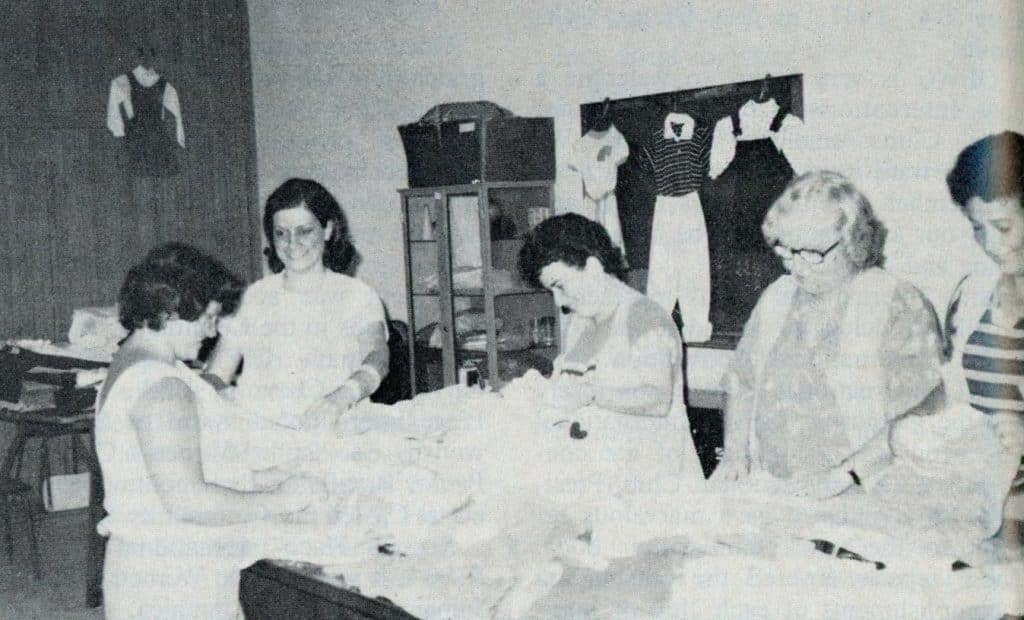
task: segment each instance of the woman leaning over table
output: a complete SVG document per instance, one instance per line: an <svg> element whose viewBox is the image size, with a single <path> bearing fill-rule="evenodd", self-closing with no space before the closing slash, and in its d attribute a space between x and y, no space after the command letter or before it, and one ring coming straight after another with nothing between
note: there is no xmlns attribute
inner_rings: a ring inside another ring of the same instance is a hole
<svg viewBox="0 0 1024 620"><path fill-rule="evenodd" d="M726 377L725 442L723 458L713 477L721 481L742 478L755 471L765 471L775 477L799 480L808 495L826 497L840 493L889 464L888 436L892 422L930 397L941 400L940 371L941 353L937 322L930 304L916 288L889 275L881 268L884 230L864 195L843 175L824 171L807 173L792 181L764 218L763 234L788 271L764 291L747 323Z"/></svg>
<svg viewBox="0 0 1024 620"><path fill-rule="evenodd" d="M1007 131L977 140L962 151L946 180L951 196L971 223L975 239L987 257L959 282L947 310L945 327L950 357L946 389L953 399L963 401L984 414L998 428L1005 447L1016 455L1014 469L1018 470L1010 492L1019 498L1024 491L1024 467L1018 457L1024 449L1024 396L1021 391L1024 384L1024 203L1024 135ZM1019 530L1022 517L1018 510L1011 528ZM1021 532L1006 532L1008 540L1016 537L1019 545Z"/></svg>
<svg viewBox="0 0 1024 620"><path fill-rule="evenodd" d="M594 441L608 441L607 460L627 477L633 472L652 478L661 474L681 474L690 479L704 480L691 435L683 401L682 344L672 320L659 306L621 281L625 263L620 249L613 245L603 226L577 214L565 214L545 220L531 231L518 257L521 276L552 291L556 305L568 313L564 352L556 358L550 388L550 405L571 414Z"/></svg>
<svg viewBox="0 0 1024 620"><path fill-rule="evenodd" d="M215 334L218 315L235 307L241 283L216 261L189 247L177 244L158 248L130 270L119 294L120 322L130 332L115 355L99 396L95 427L96 449L104 478L106 518L97 526L100 533L108 536L103 581L106 618L114 619L157 618L239 618L238 575L250 544L239 525L280 515L297 513L326 497L322 484L294 476L264 490L241 491L208 482L204 474L201 425L222 415L224 403L213 388L182 363L196 357L203 340Z"/></svg>

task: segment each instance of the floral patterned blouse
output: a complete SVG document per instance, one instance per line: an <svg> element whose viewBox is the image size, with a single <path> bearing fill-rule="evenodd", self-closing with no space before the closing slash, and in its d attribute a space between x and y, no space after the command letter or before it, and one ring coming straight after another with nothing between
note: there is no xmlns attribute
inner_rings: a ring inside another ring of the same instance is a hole
<svg viewBox="0 0 1024 620"><path fill-rule="evenodd" d="M796 289L780 333L766 360L755 360L759 334L755 326L749 323L738 345L731 367L733 390L754 392L756 368L764 367L760 394L756 395L757 408L752 417L762 466L775 477L789 477L795 474L822 471L833 467L861 447L850 443L841 409L827 375L838 354L843 321L850 298L850 288L843 287L821 297ZM931 305L913 285L902 282L897 285L891 301L879 358L886 379L885 412L887 418L892 419L917 404L940 383L941 346L937 320Z"/></svg>

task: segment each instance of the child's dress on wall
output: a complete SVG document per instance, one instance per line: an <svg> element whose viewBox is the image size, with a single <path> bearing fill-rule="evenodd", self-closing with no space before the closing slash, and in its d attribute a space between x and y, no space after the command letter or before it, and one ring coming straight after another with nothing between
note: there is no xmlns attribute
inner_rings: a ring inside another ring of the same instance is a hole
<svg viewBox="0 0 1024 620"><path fill-rule="evenodd" d="M111 82L107 113L107 125L114 136L125 137L128 152L129 172L132 176L149 177L163 177L177 175L180 170L179 152L184 146L184 131L178 94L175 88L164 78L151 69L138 66L129 73L117 76Z"/></svg>

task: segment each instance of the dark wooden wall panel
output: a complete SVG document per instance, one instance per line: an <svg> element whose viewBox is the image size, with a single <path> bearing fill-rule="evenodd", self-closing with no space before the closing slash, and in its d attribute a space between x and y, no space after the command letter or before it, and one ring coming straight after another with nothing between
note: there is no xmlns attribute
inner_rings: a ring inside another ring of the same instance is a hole
<svg viewBox="0 0 1024 620"><path fill-rule="evenodd" d="M64 338L74 307L112 304L127 267L157 243L172 240L186 241L213 253L245 279L258 275L260 265L254 129L247 9L243 0L7 0L0 29L0 194L0 338ZM104 126L110 80L136 66L139 46L156 50L156 67L179 91L187 137L180 175L164 178L129 177L123 138L114 138Z"/></svg>

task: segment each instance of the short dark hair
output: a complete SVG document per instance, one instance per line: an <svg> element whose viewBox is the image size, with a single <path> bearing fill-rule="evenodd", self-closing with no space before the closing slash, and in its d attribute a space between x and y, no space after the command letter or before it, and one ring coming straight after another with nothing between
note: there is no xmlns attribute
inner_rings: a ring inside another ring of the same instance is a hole
<svg viewBox="0 0 1024 620"><path fill-rule="evenodd" d="M977 197L986 202L999 198L1020 197L1024 191L1024 136L1011 130L996 134L989 135L971 144L960 152L953 168L947 175L946 182L952 198L961 208L965 208L970 198Z"/></svg>
<svg viewBox="0 0 1024 620"><path fill-rule="evenodd" d="M136 265L130 269L119 292L119 321L126 329L133 330L143 327L159 330L169 316L175 314L183 320L193 321L199 318L211 302L221 303L223 314L230 314L237 306L244 287L241 280L214 258L187 244L172 242L154 248Z"/></svg>
<svg viewBox="0 0 1024 620"><path fill-rule="evenodd" d="M274 273L279 273L285 268L275 248L273 236L273 218L276 213L282 210L303 206L314 215L322 227L326 228L329 222L333 223L333 231L325 246L323 263L330 270L339 273L345 273L349 268L355 255L355 250L351 243L349 229L345 216L338 202L328 190L318 182L309 179L291 178L278 187L267 199L263 216L263 228L268 246L264 251L267 257L270 270Z"/></svg>
<svg viewBox="0 0 1024 620"><path fill-rule="evenodd" d="M621 249L613 244L606 230L601 224L575 213L567 213L546 219L530 231L518 255L518 265L520 274L524 280L536 286L540 286L539 275L542 269L551 264L559 261L582 269L591 255L598 259L606 272L621 280L625 278L626 267Z"/></svg>

